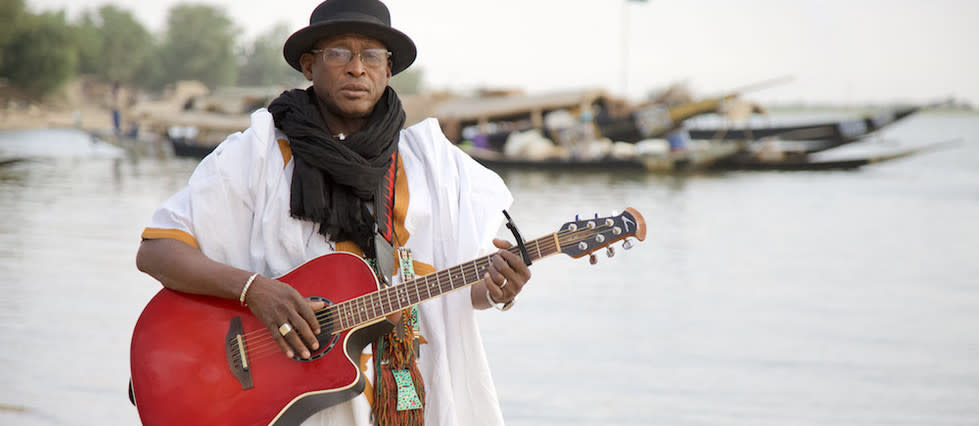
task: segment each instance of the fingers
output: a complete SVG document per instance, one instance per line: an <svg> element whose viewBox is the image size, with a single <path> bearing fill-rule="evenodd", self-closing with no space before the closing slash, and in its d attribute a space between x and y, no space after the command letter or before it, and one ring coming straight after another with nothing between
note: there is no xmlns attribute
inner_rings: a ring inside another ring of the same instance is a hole
<svg viewBox="0 0 979 426"><path fill-rule="evenodd" d="M315 312L325 306L325 302L305 300L295 289L288 285L274 280L269 280L268 283L263 282L259 291L261 297L252 297L253 301L249 305L255 316L265 323L275 341L286 356L291 358L298 354L300 358L309 359L312 351L319 349L319 343L316 335L322 331L321 326Z"/></svg>
<svg viewBox="0 0 979 426"><path fill-rule="evenodd" d="M286 341L299 355L302 359L307 359L311 356L309 347L315 350L318 345L315 341L315 337L307 324L303 321L299 315L294 315L292 319L285 323L294 324L288 332L283 336ZM309 343L309 339L312 339L314 343ZM281 334L282 329L278 330ZM306 338L306 342L302 341ZM307 347L307 342L310 345Z"/></svg>
<svg viewBox="0 0 979 426"><path fill-rule="evenodd" d="M511 246L507 241L495 239L493 244L502 249L498 253L490 257L490 264L485 275L486 287L494 302L505 302L513 299L519 293L530 278L530 270L519 256L506 250Z"/></svg>
<svg viewBox="0 0 979 426"><path fill-rule="evenodd" d="M513 246L512 245L512 244L505 240L494 238L493 240L493 244L498 248L503 249L507 249Z"/></svg>

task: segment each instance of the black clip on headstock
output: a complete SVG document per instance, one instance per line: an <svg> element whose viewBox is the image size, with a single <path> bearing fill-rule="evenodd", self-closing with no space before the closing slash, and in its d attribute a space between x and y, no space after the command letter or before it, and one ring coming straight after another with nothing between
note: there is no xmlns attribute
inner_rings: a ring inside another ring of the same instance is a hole
<svg viewBox="0 0 979 426"><path fill-rule="evenodd" d="M524 262L529 267L532 263L524 242L515 224L510 216L506 210L503 210L503 213L507 221L506 227L510 229L516 241L517 246L519 249L522 258Z"/></svg>

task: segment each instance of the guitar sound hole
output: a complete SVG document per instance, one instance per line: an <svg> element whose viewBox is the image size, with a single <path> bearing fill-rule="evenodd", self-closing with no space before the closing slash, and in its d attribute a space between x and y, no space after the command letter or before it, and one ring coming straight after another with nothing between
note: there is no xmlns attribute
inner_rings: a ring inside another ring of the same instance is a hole
<svg viewBox="0 0 979 426"><path fill-rule="evenodd" d="M291 358L297 361L308 362L319 359L332 349L337 343L339 336L332 333L332 328L330 324L321 324L321 333L317 337L319 345L319 349L312 352L309 359L305 359L298 356L294 356ZM320 296L313 296L307 298L312 301L323 301L328 306L333 305L332 301Z"/></svg>

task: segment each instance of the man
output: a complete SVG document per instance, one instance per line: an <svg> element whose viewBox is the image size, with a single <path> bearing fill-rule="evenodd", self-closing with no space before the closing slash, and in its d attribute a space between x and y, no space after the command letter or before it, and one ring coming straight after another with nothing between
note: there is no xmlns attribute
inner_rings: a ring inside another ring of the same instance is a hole
<svg viewBox="0 0 979 426"><path fill-rule="evenodd" d="M286 91L268 107L252 113L250 129L230 136L197 167L188 185L159 208L144 232L136 265L172 290L240 300L269 330L285 356L307 357L318 348L315 335L321 331L314 313L324 303L308 301L293 288L275 279L316 256L339 250L363 251L366 257L384 257L384 242L411 249L419 275L448 267L497 251L482 280L473 286L420 304L417 317L423 339L417 366L424 381L424 422L433 425L502 424L502 419L473 311L512 303L531 274L520 258L505 250L511 244L493 238L502 221L501 211L513 200L500 178L449 144L433 118L402 130L406 117L396 93L388 85L391 76L407 68L415 59L415 45L407 36L391 27L388 9L377 0L327 0L314 9L308 26L291 35L283 47L285 60L313 83L309 89ZM372 418L366 397L361 396L313 415L305 424L369 424Z"/></svg>

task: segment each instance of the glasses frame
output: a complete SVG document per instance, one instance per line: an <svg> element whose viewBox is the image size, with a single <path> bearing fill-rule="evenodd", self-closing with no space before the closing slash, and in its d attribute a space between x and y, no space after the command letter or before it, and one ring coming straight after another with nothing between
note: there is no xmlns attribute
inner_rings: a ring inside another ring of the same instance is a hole
<svg viewBox="0 0 979 426"><path fill-rule="evenodd" d="M349 49L338 47L329 47L327 48L319 48L310 50L310 53L315 54L323 54L324 64L338 66L345 66L352 62L354 57L358 57L360 61L364 66L369 67L380 68L390 62L392 54L390 50L379 48L363 49L359 51L355 52ZM325 52L332 49L333 50L340 50L350 52L351 54L348 60L342 64L330 64L325 56ZM376 65L369 65L364 59L363 52L370 50L381 51L383 50L386 53L385 62Z"/></svg>

